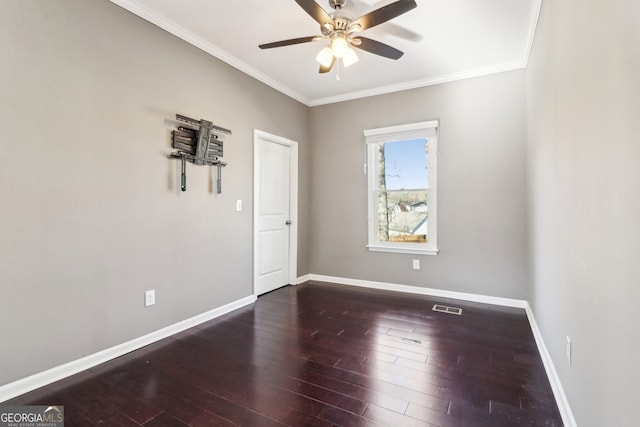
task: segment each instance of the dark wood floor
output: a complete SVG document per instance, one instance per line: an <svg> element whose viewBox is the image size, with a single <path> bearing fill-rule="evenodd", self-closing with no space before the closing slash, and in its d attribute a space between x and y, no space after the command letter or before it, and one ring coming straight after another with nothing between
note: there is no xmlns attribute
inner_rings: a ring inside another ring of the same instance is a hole
<svg viewBox="0 0 640 427"><path fill-rule="evenodd" d="M17 398L4 404L65 405L65 426L240 426L501 426L559 426L563 425L527 320L523 310L318 283L310 283L294 287L286 287L262 296L252 305L65 380ZM462 316L432 312L435 301L464 308Z"/></svg>

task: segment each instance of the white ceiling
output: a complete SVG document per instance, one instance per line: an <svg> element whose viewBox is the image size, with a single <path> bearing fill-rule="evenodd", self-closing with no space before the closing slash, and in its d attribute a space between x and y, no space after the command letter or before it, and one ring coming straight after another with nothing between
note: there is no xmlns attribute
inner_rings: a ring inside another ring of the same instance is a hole
<svg viewBox="0 0 640 427"><path fill-rule="evenodd" d="M116 4L149 21L261 81L309 106L319 105L526 67L542 0L416 0L418 7L392 20L365 31L363 35L392 46L406 53L397 62L358 49L359 62L348 68L340 70L340 80L336 80L336 67L328 74L319 74L315 56L328 42L320 41L265 50L259 49L259 44L299 37L320 35L319 25L293 0L110 0ZM348 0L345 9L355 18L394 1L390 0ZM327 0L316 0L328 12L333 12Z"/></svg>

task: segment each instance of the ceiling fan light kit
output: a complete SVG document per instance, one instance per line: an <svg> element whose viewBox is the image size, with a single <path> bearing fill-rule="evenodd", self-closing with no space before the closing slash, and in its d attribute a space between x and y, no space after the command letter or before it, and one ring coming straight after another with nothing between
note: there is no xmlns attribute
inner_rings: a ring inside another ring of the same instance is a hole
<svg viewBox="0 0 640 427"><path fill-rule="evenodd" d="M331 47L327 46L328 47L325 47L320 51L316 57L316 59L319 63L325 67L329 67L333 61L334 59L333 57L333 53Z"/></svg>
<svg viewBox="0 0 640 427"><path fill-rule="evenodd" d="M402 56L404 52L380 42L360 36L355 38L355 34L393 19L417 7L415 0L398 0L353 20L340 13L347 0L329 0L329 4L335 11L330 15L313 0L295 0L297 4L307 12L315 21L319 23L322 36L311 36L285 40L259 45L260 49L266 49L328 39L330 43L317 54L316 59L320 64L320 73L328 73L336 62L341 60L344 67L348 67L360 61L353 47L387 58L397 60Z"/></svg>
<svg viewBox="0 0 640 427"><path fill-rule="evenodd" d="M331 48L333 55L338 59L342 59L346 54L348 50L350 50L349 44L345 35L341 33L337 33L332 36L331 44Z"/></svg>
<svg viewBox="0 0 640 427"><path fill-rule="evenodd" d="M343 66L348 67L354 64L359 61L359 59L356 53L353 49L349 48L346 53L344 57L342 58Z"/></svg>

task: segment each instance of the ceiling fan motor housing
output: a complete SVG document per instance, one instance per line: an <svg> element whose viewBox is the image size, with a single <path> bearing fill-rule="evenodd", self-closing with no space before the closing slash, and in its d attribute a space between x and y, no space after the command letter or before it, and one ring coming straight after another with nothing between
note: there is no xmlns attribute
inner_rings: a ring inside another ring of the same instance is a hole
<svg viewBox="0 0 640 427"><path fill-rule="evenodd" d="M346 4L346 0L329 0L329 2L330 6L334 9L341 9Z"/></svg>
<svg viewBox="0 0 640 427"><path fill-rule="evenodd" d="M351 20L344 18L339 17L334 19L335 24L335 30L338 31L347 31L349 28L350 23L351 25Z"/></svg>
<svg viewBox="0 0 640 427"><path fill-rule="evenodd" d="M352 28L352 22L350 19L342 17L334 17L333 25L328 23L321 26L321 32L325 37L333 35L335 33L347 33L347 32L356 30L359 28Z"/></svg>

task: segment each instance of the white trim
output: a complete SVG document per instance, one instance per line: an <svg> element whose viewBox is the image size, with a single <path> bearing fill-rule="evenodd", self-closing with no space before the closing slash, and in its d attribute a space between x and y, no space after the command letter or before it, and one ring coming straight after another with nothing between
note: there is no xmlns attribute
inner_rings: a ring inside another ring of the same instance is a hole
<svg viewBox="0 0 640 427"><path fill-rule="evenodd" d="M566 395L550 354L545 344L529 303L527 303L525 309L531 328L533 334L551 386L554 395L565 427L578 427Z"/></svg>
<svg viewBox="0 0 640 427"><path fill-rule="evenodd" d="M405 245L396 247L391 244L387 246L380 244L376 245L368 245L366 246L369 251L376 252L399 253L409 254L424 255L429 255L433 256L438 255L439 249L437 248L427 249L411 248Z"/></svg>
<svg viewBox="0 0 640 427"><path fill-rule="evenodd" d="M521 69L525 68L526 64L521 60L475 69L458 73L440 76L434 78L418 80L361 91L348 93L340 95L329 97L313 99L307 105L311 107L347 101L374 96L431 86L489 75Z"/></svg>
<svg viewBox="0 0 640 427"><path fill-rule="evenodd" d="M254 161L253 170L253 278L253 292L256 293L256 286L258 270L257 265L258 261L256 252L258 212L256 208L258 202L259 194L257 190L259 184L256 170L258 151L258 141L262 140L286 146L290 148L290 160L289 217L291 224L289 227L289 270L287 276L287 284L297 284L297 259L298 237L298 182L299 178L298 155L298 142L277 135L271 134L254 128L253 157Z"/></svg>
<svg viewBox="0 0 640 427"><path fill-rule="evenodd" d="M439 124L438 120L431 120L422 122L399 125L381 128L371 129L364 130L364 135L369 138L366 139L369 144L370 137L382 135L386 137L390 134L418 131L417 136L422 136L424 133L424 129L434 128L438 128ZM404 138L404 134L402 137Z"/></svg>
<svg viewBox="0 0 640 427"><path fill-rule="evenodd" d="M254 294L241 299L129 341L16 381L0 386L0 403L114 359L128 353L243 307L254 303L257 299ZM525 311L564 424L568 427L577 427L576 421L549 352L545 344L529 303L523 300L496 297L389 283L312 274L297 277L296 283L301 284L311 280L383 290L433 296L519 308L523 308Z"/></svg>
<svg viewBox="0 0 640 427"><path fill-rule="evenodd" d="M525 69L528 65L528 63L532 49L535 38L536 31L539 20L541 9L542 4L542 0L534 0L533 8L532 19L530 23L526 42L525 43L522 61Z"/></svg>
<svg viewBox="0 0 640 427"><path fill-rule="evenodd" d="M524 309L527 305L526 301L522 300L498 297L452 291L391 283L329 276L313 274L308 274L309 280L324 282L375 289L424 295L446 298L504 306Z"/></svg>
<svg viewBox="0 0 640 427"><path fill-rule="evenodd" d="M367 182L367 220L368 224L367 247L369 251L438 256L439 251L437 241L437 174L439 134L439 120L426 121L364 130L367 165L364 170L368 173ZM376 194L379 190L377 172L377 150L376 145L385 143L411 140L422 137L428 141L428 177L427 200L428 207L427 226L427 235L428 241L424 243L385 242L378 239L378 200Z"/></svg>
<svg viewBox="0 0 640 427"><path fill-rule="evenodd" d="M306 282L312 280L310 274L306 274L297 278L296 284L298 285Z"/></svg>
<svg viewBox="0 0 640 427"><path fill-rule="evenodd" d="M298 176L299 172L298 165L298 143L293 141L287 141L293 145L289 145L290 149L290 187L289 191L290 197L290 219L291 221L289 239L289 263L288 284L296 284L297 278L297 264L298 242Z"/></svg>
<svg viewBox="0 0 640 427"><path fill-rule="evenodd" d="M522 59L515 61L467 70L459 73L447 74L433 78L423 79L327 97L311 99L270 77L195 34L178 25L169 19L142 6L134 0L109 0L113 3L187 42L276 90L310 107L318 106L418 88L493 74L525 68L527 63L537 23L537 14L533 19L530 27L528 40L525 46ZM536 5L540 9L541 0L536 0Z"/></svg>
<svg viewBox="0 0 640 427"><path fill-rule="evenodd" d="M390 283L311 274L303 276L309 280L375 289L432 296L476 302L524 309L530 324L533 335L557 404L565 427L578 427L574 416L549 352L545 344L530 306L526 300L497 297L451 291Z"/></svg>
<svg viewBox="0 0 640 427"><path fill-rule="evenodd" d="M253 303L257 300L254 294L209 311L184 320L145 335L64 364L55 367L5 385L0 386L0 403L8 400L96 366L183 331Z"/></svg>
<svg viewBox="0 0 640 427"><path fill-rule="evenodd" d="M142 6L133 0L109 0L113 3L172 34L184 41L198 48L244 73L254 78L280 92L308 106L310 105L311 100L298 92L270 77L235 57L204 39L163 16L156 13Z"/></svg>

